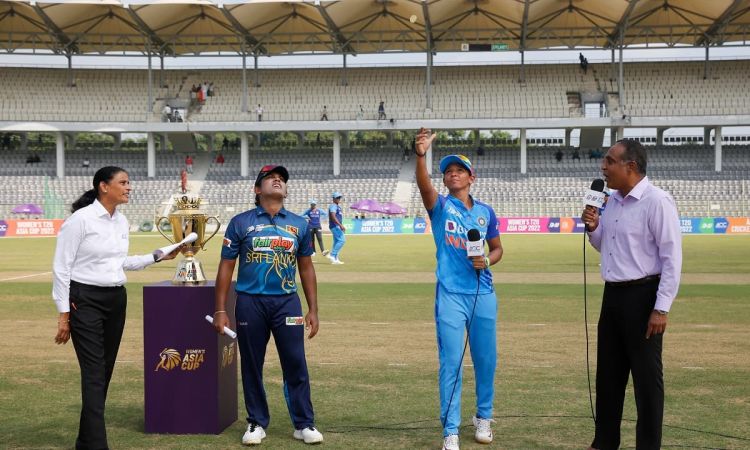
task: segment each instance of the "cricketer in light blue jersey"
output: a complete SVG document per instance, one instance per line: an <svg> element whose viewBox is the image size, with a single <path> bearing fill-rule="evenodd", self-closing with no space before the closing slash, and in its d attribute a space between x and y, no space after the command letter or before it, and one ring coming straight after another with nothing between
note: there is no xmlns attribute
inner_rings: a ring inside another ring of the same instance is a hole
<svg viewBox="0 0 750 450"><path fill-rule="evenodd" d="M435 135L422 128L417 136L415 151L417 155L416 177L422 200L431 220L437 260L436 277L435 314L439 361L440 418L443 425L443 450L459 449L458 435L461 419L462 357L464 342L464 331L468 331L468 338L475 375L477 401L476 412L472 420L475 430L475 441L486 444L493 441L491 424L493 415L494 377L496 366L496 335L497 303L489 267L502 259L503 251L499 236L495 212L490 206L474 199L469 193L476 176L470 160L464 155L449 155L440 160L439 169L450 195L440 196L432 184L427 168L426 157ZM486 256L469 257L466 250L467 234L470 229L476 229L488 245L489 251Z"/></svg>

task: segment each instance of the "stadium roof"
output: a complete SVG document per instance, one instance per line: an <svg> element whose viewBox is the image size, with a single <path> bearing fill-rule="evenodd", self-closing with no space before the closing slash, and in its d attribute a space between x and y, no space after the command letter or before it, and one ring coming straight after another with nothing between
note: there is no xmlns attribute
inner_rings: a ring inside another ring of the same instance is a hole
<svg viewBox="0 0 750 450"><path fill-rule="evenodd" d="M480 44L471 49L522 50L565 48L603 48L619 46L621 32L624 46L645 45L664 46L747 45L750 34L750 0L332 0L62 0L58 1L0 0L0 51L23 53L49 51L61 54L127 54L151 52L164 55L247 54L273 55L303 53L346 53L425 52L429 48L436 52L461 51L463 44Z"/></svg>

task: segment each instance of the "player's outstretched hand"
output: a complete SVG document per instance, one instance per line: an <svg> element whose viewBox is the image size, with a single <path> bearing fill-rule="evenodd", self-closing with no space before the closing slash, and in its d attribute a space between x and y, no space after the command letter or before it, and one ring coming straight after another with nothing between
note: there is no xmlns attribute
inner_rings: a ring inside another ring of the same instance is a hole
<svg viewBox="0 0 750 450"><path fill-rule="evenodd" d="M416 137L415 142L415 151L418 156L424 156L431 147L433 141L436 137L436 133L431 133L431 130L421 127Z"/></svg>

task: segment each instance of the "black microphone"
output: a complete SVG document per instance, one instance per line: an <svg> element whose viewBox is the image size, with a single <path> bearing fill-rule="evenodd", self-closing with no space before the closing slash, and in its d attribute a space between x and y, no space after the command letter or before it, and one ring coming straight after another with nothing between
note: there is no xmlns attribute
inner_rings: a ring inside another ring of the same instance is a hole
<svg viewBox="0 0 750 450"><path fill-rule="evenodd" d="M476 229L469 229L467 235L468 240L467 245L467 256L471 257L478 256L484 256L484 241L481 237L480 232ZM481 269L476 269L477 276L481 275L480 274Z"/></svg>

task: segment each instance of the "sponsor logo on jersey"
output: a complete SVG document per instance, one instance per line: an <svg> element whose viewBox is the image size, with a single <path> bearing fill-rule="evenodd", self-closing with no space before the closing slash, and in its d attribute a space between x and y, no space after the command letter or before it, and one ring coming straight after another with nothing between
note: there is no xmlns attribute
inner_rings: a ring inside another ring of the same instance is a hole
<svg viewBox="0 0 750 450"><path fill-rule="evenodd" d="M254 252L263 251L269 251L274 252L279 251L291 253L294 249L295 245L295 240L281 236L261 236L252 238L252 248Z"/></svg>

